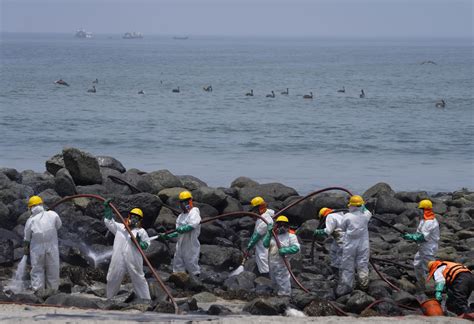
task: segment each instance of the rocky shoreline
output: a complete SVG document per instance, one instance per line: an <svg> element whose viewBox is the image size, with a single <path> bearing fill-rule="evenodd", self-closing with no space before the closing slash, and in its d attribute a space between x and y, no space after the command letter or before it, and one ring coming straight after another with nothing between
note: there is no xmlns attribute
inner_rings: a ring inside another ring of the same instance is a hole
<svg viewBox="0 0 474 324"><path fill-rule="evenodd" d="M176 216L164 204L177 207L177 194L184 189L190 190L203 219L230 212L247 211L251 199L258 195L263 197L273 210L280 210L300 197L296 190L279 183L260 184L246 177L236 178L228 188L212 188L198 178L188 175L174 175L165 169L146 173L136 169L127 169L113 157L94 156L74 148L65 148L62 152L46 161L46 172L21 171L0 167L0 302L10 302L72 306L90 309L152 311L161 313L174 312L164 293L145 266L153 302L147 303L135 298L131 284L125 281L118 296L111 300L105 298L106 276L113 238L104 225L102 203L96 200L83 198L59 205L56 209L64 224L59 233L61 268L61 282L59 294L32 295L26 292L14 294L8 289L8 285L23 254L22 243L24 225L28 217L27 198L34 194L40 195L47 206L51 206L63 197L78 194L95 194L107 198L114 198L113 202L124 216L132 207L140 207L145 213L143 224L151 237L160 231L174 228ZM285 213L298 231L302 244L302 253L291 260L292 269L299 280L312 294L305 293L294 284L292 299L272 297L270 279L254 275L255 261L251 258L245 265L245 272L230 278L229 273L241 264L242 253L253 231L254 221L251 217L228 218L203 224L200 237L202 274L199 280L187 276L172 274L170 264L174 251L173 239L169 243L154 241L145 253L178 302L181 313L223 316L249 313L255 315L285 315L289 309L302 311L306 316L329 316L338 315L329 300L346 312L354 315L381 316L421 315L421 311L405 309L402 305L418 308L411 263L417 248L416 244L404 241L397 232L373 218L369 224L372 258L385 278L403 291L394 290L371 268L369 289L366 293L356 289L352 294L335 299L333 289L336 283L330 268L328 255L323 246L329 242L320 242L314 254L314 264L310 261L312 232L318 225L317 212L321 207L344 208L347 203L347 194L335 191L314 196L291 208ZM440 225L441 237L438 258L460 262L474 270L474 193L464 189L454 192L446 192L429 195L425 192L394 192L387 183L378 183L362 193L369 209L375 211L376 215L403 231L414 232L419 220L417 202L425 198L431 199ZM223 300L239 300L242 307L232 308ZM381 299L386 301L367 309L370 304ZM432 286L428 286L427 298L432 292ZM201 303L210 303L209 307L203 308ZM129 186L114 179L123 179Z"/></svg>

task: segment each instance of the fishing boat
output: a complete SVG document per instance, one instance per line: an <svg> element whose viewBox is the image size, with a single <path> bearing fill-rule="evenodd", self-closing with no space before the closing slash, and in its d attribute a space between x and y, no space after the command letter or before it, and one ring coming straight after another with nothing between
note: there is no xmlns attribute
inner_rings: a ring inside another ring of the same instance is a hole
<svg viewBox="0 0 474 324"><path fill-rule="evenodd" d="M84 29L79 29L78 31L77 29L75 36L76 38L85 39L89 39L93 38L93 37L92 33L88 32Z"/></svg>
<svg viewBox="0 0 474 324"><path fill-rule="evenodd" d="M121 37L124 39L141 39L143 38L143 34L139 32L127 32Z"/></svg>

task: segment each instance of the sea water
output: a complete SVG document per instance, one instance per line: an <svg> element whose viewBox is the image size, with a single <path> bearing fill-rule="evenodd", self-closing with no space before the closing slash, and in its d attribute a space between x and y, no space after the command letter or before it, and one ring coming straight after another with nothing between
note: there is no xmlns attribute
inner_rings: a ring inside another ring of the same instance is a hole
<svg viewBox="0 0 474 324"><path fill-rule="evenodd" d="M231 181L242 174L261 182L282 182L304 193L330 185L344 186L354 190L362 190L379 181L389 182L395 190L451 191L465 187L474 188L473 143L473 49L471 40L428 40L339 39L192 37L187 40L175 40L170 37L145 35L142 40L125 40L117 35L98 35L92 40L73 39L72 35L50 34L2 34L1 46L0 103L0 166L45 171L44 161L67 146L74 146L96 155L113 155L127 167L148 171L168 169L175 174L189 174L199 177L211 186L229 186ZM435 104L440 98L448 102L444 109L436 108ZM97 77L97 93L86 93ZM71 87L55 85L54 81L63 78ZM214 92L204 92L202 87L211 84ZM277 98L265 98L273 89ZM312 91L315 99L302 99ZM364 99L358 97L362 88L367 95ZM255 90L253 97L244 96L251 89ZM420 64L429 59L437 64ZM287 87L290 95L280 95ZM337 93L344 85L346 93ZM171 93L178 86L181 93Z"/></svg>

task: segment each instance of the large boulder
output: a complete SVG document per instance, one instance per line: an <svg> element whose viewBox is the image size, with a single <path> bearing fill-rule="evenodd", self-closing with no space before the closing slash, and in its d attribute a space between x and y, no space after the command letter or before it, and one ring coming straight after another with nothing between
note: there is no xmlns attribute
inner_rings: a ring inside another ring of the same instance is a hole
<svg viewBox="0 0 474 324"><path fill-rule="evenodd" d="M110 176L118 178L124 180L124 175L118 171L114 169L103 167L100 168L102 179L103 186L104 186L108 193L118 195L128 195L133 193L131 188L125 184L114 181Z"/></svg>
<svg viewBox="0 0 474 324"><path fill-rule="evenodd" d="M0 265L4 267L8 266L12 266L14 261L14 245L12 240L1 238L0 241Z"/></svg>
<svg viewBox="0 0 474 324"><path fill-rule="evenodd" d="M375 208L375 210L377 214L401 214L407 209L404 203L400 200L388 194L384 193L380 193L377 200Z"/></svg>
<svg viewBox="0 0 474 324"><path fill-rule="evenodd" d="M382 194L390 196L394 196L395 193L390 186L386 183L381 182L374 185L365 191L362 196L366 200L370 198L376 198Z"/></svg>
<svg viewBox="0 0 474 324"><path fill-rule="evenodd" d="M152 185L151 183L151 179L146 177L146 173L137 169L128 169L123 175L124 180L126 181L135 187L142 192L147 192L152 193L153 191ZM138 192L134 192L132 193L136 193Z"/></svg>
<svg viewBox="0 0 474 324"><path fill-rule="evenodd" d="M106 156L97 156L97 160L100 167L109 168L109 169L113 169L123 174L126 170L122 163L116 159L112 157Z"/></svg>
<svg viewBox="0 0 474 324"><path fill-rule="evenodd" d="M45 162L46 170L51 174L54 176L56 173L56 172L65 167L63 156L62 154L57 154L52 157Z"/></svg>
<svg viewBox="0 0 474 324"><path fill-rule="evenodd" d="M63 168L56 172L54 179L55 185L54 189L59 195L64 197L65 196L75 195L77 192L75 184L73 179L67 169Z"/></svg>
<svg viewBox="0 0 474 324"><path fill-rule="evenodd" d="M334 193L323 193L309 198L294 206L288 209L285 213L285 215L289 216L291 222L294 223L300 224L307 220L318 218L318 214L320 209L324 207L335 209L346 209L347 207L348 196L344 194ZM293 202L300 197L292 197L285 200L285 205L288 205Z"/></svg>
<svg viewBox="0 0 474 324"><path fill-rule="evenodd" d="M8 229L12 229L16 224L16 217L12 214L7 206L0 201L0 227Z"/></svg>
<svg viewBox="0 0 474 324"><path fill-rule="evenodd" d="M429 199L428 193L424 191L410 192L403 191L395 193L395 198L407 203L417 203L424 199Z"/></svg>
<svg viewBox="0 0 474 324"><path fill-rule="evenodd" d="M257 196L261 196L268 202L276 200L282 201L289 197L298 195L295 189L286 186L280 183L268 183L255 186L247 187L243 187L238 190L239 200L244 204L249 204L252 199Z"/></svg>
<svg viewBox="0 0 474 324"><path fill-rule="evenodd" d="M235 276L231 276L224 282L224 286L227 291L241 292L242 291L247 292L253 290L255 287L254 280L256 279L256 275L254 273L247 271L245 271Z"/></svg>
<svg viewBox="0 0 474 324"><path fill-rule="evenodd" d="M251 187L258 186L259 184L259 183L247 177L242 177L244 176L236 178L233 182L232 182L230 187L237 188Z"/></svg>
<svg viewBox="0 0 474 324"><path fill-rule="evenodd" d="M229 268L235 268L239 266L242 259L242 252L235 248L225 247L212 245L208 245L202 244L200 251L200 263L214 267L220 270L229 270Z"/></svg>
<svg viewBox="0 0 474 324"><path fill-rule="evenodd" d="M359 313L363 310L369 305L373 302L375 301L375 299L364 292L359 290L355 290L351 295L349 299L346 304L346 308L352 313Z"/></svg>
<svg viewBox="0 0 474 324"><path fill-rule="evenodd" d="M63 154L64 162L65 166L70 173L74 181L78 185L87 185L100 184L102 183L102 179L98 162L96 158L90 154L86 152L79 150L75 148L63 148Z"/></svg>
<svg viewBox="0 0 474 324"><path fill-rule="evenodd" d="M166 188L162 190L158 193L159 198L164 202L166 203L169 201L176 201L176 200L181 192L186 190L185 188L179 187L176 187L172 188Z"/></svg>
<svg viewBox="0 0 474 324"><path fill-rule="evenodd" d="M53 189L55 185L54 181L54 177L48 173L37 173L31 170L26 170L21 172L22 180L22 184L31 188L36 193L43 191L47 189Z"/></svg>
<svg viewBox="0 0 474 324"><path fill-rule="evenodd" d="M249 302L244 306L243 311L248 312L253 315L278 315L284 313L288 306L288 299L280 297L272 297L268 298L257 298Z"/></svg>
<svg viewBox="0 0 474 324"><path fill-rule="evenodd" d="M220 210L221 214L229 213L234 212L242 211L243 209L242 205L239 200L234 198L230 196L226 196L226 198L225 200L220 207Z"/></svg>
<svg viewBox="0 0 474 324"><path fill-rule="evenodd" d="M155 171L144 175L144 177L151 185L152 193L156 194L162 190L166 188L183 187L183 186L179 178L174 175L168 170L161 170Z"/></svg>
<svg viewBox="0 0 474 324"><path fill-rule="evenodd" d="M189 175L181 175L176 177L181 181L183 187L184 187L188 190L192 191L197 189L201 187L207 187L207 185L205 182L201 180L196 177Z"/></svg>
<svg viewBox="0 0 474 324"><path fill-rule="evenodd" d="M199 237L199 241L204 244L214 244L215 240L215 238L224 237L225 237L225 231L222 227L218 226L211 222L200 225L202 226L201 227L201 232Z"/></svg>
<svg viewBox="0 0 474 324"><path fill-rule="evenodd" d="M208 187L201 187L193 191L193 196L196 201L210 205L214 207L216 207L222 204L226 198L226 195L222 190L214 188Z"/></svg>
<svg viewBox="0 0 474 324"><path fill-rule="evenodd" d="M218 210L212 206L204 203L194 202L194 206L200 209L200 215L202 219L216 216L219 214Z"/></svg>
<svg viewBox="0 0 474 324"><path fill-rule="evenodd" d="M156 241L151 241L151 243L149 247L145 251L145 253L150 262L154 265L169 264L170 261L172 256L170 251L164 243Z"/></svg>
<svg viewBox="0 0 474 324"><path fill-rule="evenodd" d="M9 178L9 180L19 183L21 183L22 179L22 177L21 175L16 169L12 168L0 168L0 173L2 173Z"/></svg>
<svg viewBox="0 0 474 324"><path fill-rule="evenodd" d="M304 309L304 313L309 316L336 316L338 315L334 308L333 308L327 300L323 300L318 298L314 298Z"/></svg>
<svg viewBox="0 0 474 324"><path fill-rule="evenodd" d="M124 217L128 215L129 211L134 208L139 208L143 211L144 215L142 222L142 226L146 228L153 226L158 215L161 207L162 203L159 197L155 195L147 193L140 193L140 194L120 196L112 202L119 210Z"/></svg>

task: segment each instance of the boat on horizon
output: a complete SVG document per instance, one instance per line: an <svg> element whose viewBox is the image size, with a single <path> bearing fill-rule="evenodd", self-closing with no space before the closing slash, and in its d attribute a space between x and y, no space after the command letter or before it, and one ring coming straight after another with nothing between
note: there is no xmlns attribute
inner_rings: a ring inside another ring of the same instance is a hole
<svg viewBox="0 0 474 324"><path fill-rule="evenodd" d="M190 38L187 36L174 36L173 39L178 40L186 40Z"/></svg>
<svg viewBox="0 0 474 324"><path fill-rule="evenodd" d="M78 29L75 34L75 38L85 39L89 39L93 38L93 36L91 32L88 32L84 29Z"/></svg>
<svg viewBox="0 0 474 324"><path fill-rule="evenodd" d="M143 38L143 34L139 32L127 32L121 37L124 39L141 39Z"/></svg>

